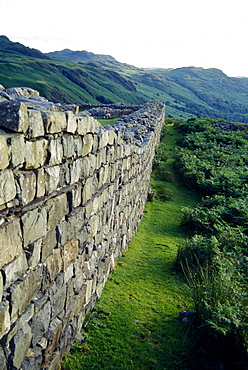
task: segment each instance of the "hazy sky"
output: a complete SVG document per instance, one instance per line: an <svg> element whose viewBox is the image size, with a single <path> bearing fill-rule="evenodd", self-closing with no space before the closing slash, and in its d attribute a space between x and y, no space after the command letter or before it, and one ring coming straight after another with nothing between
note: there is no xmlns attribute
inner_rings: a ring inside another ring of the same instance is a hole
<svg viewBox="0 0 248 370"><path fill-rule="evenodd" d="M74 50L84 50L101 54L110 54L119 61L141 67L153 67L174 68L186 66L194 66L208 68L219 68L229 76L248 76L248 0L229 1L225 0L210 0L206 1L194 0L154 0L150 1L132 0L119 1L107 0L0 0L0 34L9 37L11 41L17 41L27 46L46 52L60 50L67 48Z"/></svg>

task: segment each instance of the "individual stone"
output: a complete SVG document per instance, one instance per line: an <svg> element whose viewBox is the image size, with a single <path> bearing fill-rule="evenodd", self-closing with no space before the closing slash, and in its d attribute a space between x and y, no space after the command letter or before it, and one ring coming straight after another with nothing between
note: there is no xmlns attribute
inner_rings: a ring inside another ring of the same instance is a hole
<svg viewBox="0 0 248 370"><path fill-rule="evenodd" d="M11 323L15 322L19 315L23 313L30 303L32 299L36 296L41 287L42 279L43 267L39 266L36 270L30 271L21 282L11 285L10 290L10 303L12 308L11 313Z"/></svg>
<svg viewBox="0 0 248 370"><path fill-rule="evenodd" d="M53 251L56 247L57 243L56 234L56 230L54 229L49 232L48 232L46 236L43 240L43 243L41 251L41 256L43 261L50 255L54 252Z"/></svg>
<svg viewBox="0 0 248 370"><path fill-rule="evenodd" d="M76 154L75 151L75 147L74 140L73 136L69 135L65 135L62 137L63 153L63 158L67 159L68 158L74 158Z"/></svg>
<svg viewBox="0 0 248 370"><path fill-rule="evenodd" d="M72 162L71 169L70 174L71 172L71 184L73 184L77 182L81 177L83 172L83 162L82 158L78 158Z"/></svg>
<svg viewBox="0 0 248 370"><path fill-rule="evenodd" d="M32 337L32 347L33 347L39 342L40 342L45 335L48 329L51 318L51 303L47 302L34 316L31 321Z"/></svg>
<svg viewBox="0 0 248 370"><path fill-rule="evenodd" d="M48 201L47 202L45 207L47 211L48 218L48 222L47 225L49 231L59 225L62 220L64 220L65 216L67 215L69 211L67 199L67 195L68 194L64 193L59 196L55 198L53 198Z"/></svg>
<svg viewBox="0 0 248 370"><path fill-rule="evenodd" d="M90 178L87 178L85 184L83 188L82 197L82 204L85 204L92 196L93 185L92 180L93 180L91 176Z"/></svg>
<svg viewBox="0 0 248 370"><path fill-rule="evenodd" d="M8 148L7 144L6 139L3 135L0 135L0 170L2 170L8 167L9 163L9 155Z"/></svg>
<svg viewBox="0 0 248 370"><path fill-rule="evenodd" d="M99 150L107 146L107 145L109 141L109 131L102 131L99 139Z"/></svg>
<svg viewBox="0 0 248 370"><path fill-rule="evenodd" d="M41 111L31 109L33 110L28 110L28 117L29 123L28 134L29 138L36 138L40 136L43 136L45 132L44 130L44 126L42 116Z"/></svg>
<svg viewBox="0 0 248 370"><path fill-rule="evenodd" d="M37 208L31 211L25 213L21 218L23 226L23 231L24 247L25 247L37 240L45 236L47 232L47 213L44 207L40 208Z"/></svg>
<svg viewBox="0 0 248 370"><path fill-rule="evenodd" d="M48 341L48 345L47 349L45 353L46 359L50 358L49 357L54 351L59 340L62 329L62 321L57 318L53 319L55 320L52 320L49 326L48 331L46 336Z"/></svg>
<svg viewBox="0 0 248 370"><path fill-rule="evenodd" d="M70 242L66 244L63 248L62 252L63 262L63 269L65 270L77 257L78 253L78 249L79 241L76 239L75 239Z"/></svg>
<svg viewBox="0 0 248 370"><path fill-rule="evenodd" d="M12 167L16 167L23 164L25 160L26 156L26 145L24 141L24 135L22 134L13 134L12 136L8 138L8 142L10 151L10 160Z"/></svg>
<svg viewBox="0 0 248 370"><path fill-rule="evenodd" d="M99 222L99 216L97 215L95 215L90 218L90 238L93 238L97 233Z"/></svg>
<svg viewBox="0 0 248 370"><path fill-rule="evenodd" d="M40 168L35 171L37 179L36 180L36 198L39 198L44 196L45 194L45 177L44 168Z"/></svg>
<svg viewBox="0 0 248 370"><path fill-rule="evenodd" d="M9 101L0 102L0 126L16 132L19 132L24 133L27 131L29 123L28 121L28 117L27 108L25 104L19 101L13 100L7 100Z"/></svg>
<svg viewBox="0 0 248 370"><path fill-rule="evenodd" d="M61 112L53 112L43 111L42 114L43 119L44 123L45 131L47 133L55 133L62 132L67 127L67 123L65 113Z"/></svg>
<svg viewBox="0 0 248 370"><path fill-rule="evenodd" d="M48 147L48 151L50 155L49 162L48 164L51 166L59 164L61 164L63 156L63 147L61 142L61 138L56 138L58 139L51 140L49 143Z"/></svg>
<svg viewBox="0 0 248 370"><path fill-rule="evenodd" d="M75 134L74 133L76 132L77 128L77 123L75 114L71 111L66 111L65 114L66 114L67 126L67 132Z"/></svg>
<svg viewBox="0 0 248 370"><path fill-rule="evenodd" d="M27 141L26 144L26 161L25 168L28 169L35 169L40 167L43 166L46 160L47 156L47 147L48 145L47 140L43 139L38 139L40 140L31 141Z"/></svg>
<svg viewBox="0 0 248 370"><path fill-rule="evenodd" d="M98 131L100 127L100 123L96 121L93 117L89 116L85 116L81 115L76 117L77 123L78 128L77 129L78 134L83 135L85 135L90 132L93 133L98 133Z"/></svg>
<svg viewBox="0 0 248 370"><path fill-rule="evenodd" d="M76 183L72 189L72 207L74 208L78 208L76 207L80 206L82 198L82 184L80 183L77 184Z"/></svg>
<svg viewBox="0 0 248 370"><path fill-rule="evenodd" d="M39 239L39 240L29 245L26 249L26 256L29 268L31 268L31 269L36 267L40 261L41 251L42 239Z"/></svg>
<svg viewBox="0 0 248 370"><path fill-rule="evenodd" d="M24 275L24 274L28 268L28 266L26 258L25 253L23 252L16 258L10 263L3 268L3 272L5 277L5 283L4 285L5 289L6 289L19 278Z"/></svg>
<svg viewBox="0 0 248 370"><path fill-rule="evenodd" d="M20 203L21 205L25 205L29 203L34 199L36 192L36 176L34 172L20 172L17 177L20 189L20 195L19 193Z"/></svg>
<svg viewBox="0 0 248 370"><path fill-rule="evenodd" d="M93 145L93 136L90 134L88 134L84 136L83 139L82 156L86 156L87 154L91 153Z"/></svg>
<svg viewBox="0 0 248 370"><path fill-rule="evenodd" d="M2 268L9 263L22 252L22 236L20 224L20 220L18 218L14 218L6 222L1 225L0 230L0 268Z"/></svg>
<svg viewBox="0 0 248 370"><path fill-rule="evenodd" d="M48 257L45 262L45 266L49 276L50 281L54 281L54 280L62 269L63 265L63 260L61 255L61 251L58 247L57 249L54 249L53 254Z"/></svg>
<svg viewBox="0 0 248 370"><path fill-rule="evenodd" d="M7 169L2 172L0 172L0 205L1 205L10 201L14 199L16 195L16 187L13 173L12 171Z"/></svg>
<svg viewBox="0 0 248 370"><path fill-rule="evenodd" d="M20 329L12 339L10 345L13 349L12 362L14 370L15 369L20 369L23 361L27 353L31 343L32 335L30 326L27 324L22 328Z"/></svg>
<svg viewBox="0 0 248 370"><path fill-rule="evenodd" d="M0 303L0 339L6 334L7 334L10 329L10 323L9 306L9 302L5 301Z"/></svg>
<svg viewBox="0 0 248 370"><path fill-rule="evenodd" d="M59 183L60 175L60 165L56 166L45 168L45 180L46 190L46 194L50 194L57 189Z"/></svg>

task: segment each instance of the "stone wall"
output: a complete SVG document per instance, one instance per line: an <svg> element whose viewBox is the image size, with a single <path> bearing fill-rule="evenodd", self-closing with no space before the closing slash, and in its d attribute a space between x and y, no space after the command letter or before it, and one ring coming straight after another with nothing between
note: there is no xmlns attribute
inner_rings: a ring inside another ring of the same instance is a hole
<svg viewBox="0 0 248 370"><path fill-rule="evenodd" d="M154 150L164 121L164 104L155 101L147 104L131 115L125 117L114 126L103 128L94 118L87 115L75 115L72 111L60 112L32 109L24 101L6 100L0 104L0 201L0 370L21 370L59 369L61 358L81 329L86 313L93 308L95 302L100 296L108 276L121 254L126 250L142 218L148 190Z"/></svg>

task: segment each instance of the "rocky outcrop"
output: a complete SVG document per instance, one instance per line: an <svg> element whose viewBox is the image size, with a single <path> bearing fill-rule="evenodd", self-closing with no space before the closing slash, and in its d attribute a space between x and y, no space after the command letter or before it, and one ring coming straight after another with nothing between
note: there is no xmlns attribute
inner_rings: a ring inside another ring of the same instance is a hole
<svg viewBox="0 0 248 370"><path fill-rule="evenodd" d="M146 104L132 115L124 117L116 126L103 128L90 114L76 115L71 111L55 111L32 108L24 102L13 98L0 103L0 206L0 370L14 370L59 369L62 355L80 332L85 316L100 296L109 274L120 256L127 248L142 218L147 195L154 152L164 120L164 104L155 101Z"/></svg>

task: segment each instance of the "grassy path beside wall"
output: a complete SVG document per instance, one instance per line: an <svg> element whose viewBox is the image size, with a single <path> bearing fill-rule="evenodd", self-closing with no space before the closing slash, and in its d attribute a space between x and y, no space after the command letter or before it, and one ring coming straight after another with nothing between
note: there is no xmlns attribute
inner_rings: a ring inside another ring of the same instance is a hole
<svg viewBox="0 0 248 370"><path fill-rule="evenodd" d="M186 361L188 351L191 345L184 326L178 322L178 313L182 310L191 310L193 306L182 277L174 272L173 265L177 251L177 247L185 236L180 226L182 214L181 207L194 205L197 200L193 194L183 187L173 168L175 143L177 134L176 129L172 126L167 126L166 146L168 150L168 158L166 165L173 181L169 182L163 182L152 179L152 184L158 191L168 195L169 200L163 202L158 200L148 202L143 219L129 249L119 261L116 269L112 273L94 310L85 321L85 331L82 343L75 343L70 354L66 355L62 365L64 370L100 369L109 370L124 369L142 370L151 369L187 369Z"/></svg>

